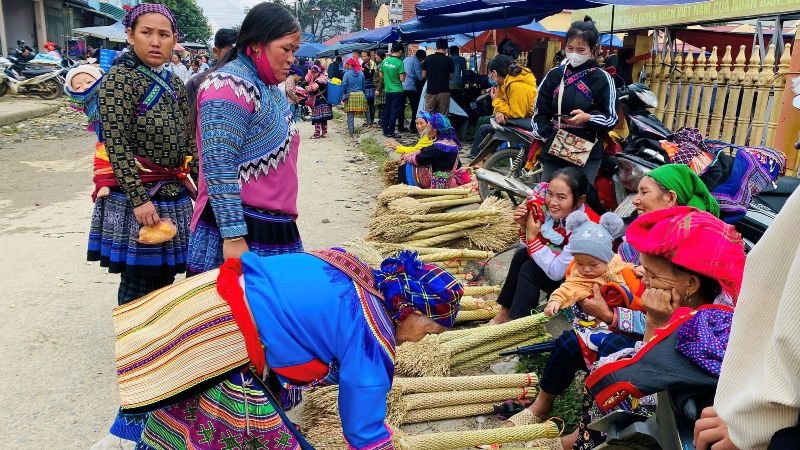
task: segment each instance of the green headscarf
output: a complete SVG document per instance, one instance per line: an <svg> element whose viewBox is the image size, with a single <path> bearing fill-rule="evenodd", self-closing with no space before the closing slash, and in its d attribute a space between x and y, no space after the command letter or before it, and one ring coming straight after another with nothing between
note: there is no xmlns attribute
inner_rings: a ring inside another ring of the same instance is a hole
<svg viewBox="0 0 800 450"><path fill-rule="evenodd" d="M711 194L706 186L693 170L686 165L682 164L668 164L657 168L647 173L647 175L657 181L668 190L675 192L677 196L677 203L681 206L690 206L710 213L717 217L720 217L720 209L717 201Z"/></svg>

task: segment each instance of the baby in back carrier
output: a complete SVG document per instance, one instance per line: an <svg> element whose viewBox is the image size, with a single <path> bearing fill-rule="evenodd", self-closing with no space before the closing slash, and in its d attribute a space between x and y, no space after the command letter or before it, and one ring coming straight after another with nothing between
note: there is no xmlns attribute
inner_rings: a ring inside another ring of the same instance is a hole
<svg viewBox="0 0 800 450"><path fill-rule="evenodd" d="M87 129L97 134L97 142L95 146L94 161L94 176L111 174L113 170L104 143L98 110L99 106L98 100L100 80L103 75L102 70L95 66L86 64L78 66L70 70L67 75L64 89L71 102L71 107L87 115L89 123ZM110 195L110 188L106 186L96 186L92 198L102 198Z"/></svg>

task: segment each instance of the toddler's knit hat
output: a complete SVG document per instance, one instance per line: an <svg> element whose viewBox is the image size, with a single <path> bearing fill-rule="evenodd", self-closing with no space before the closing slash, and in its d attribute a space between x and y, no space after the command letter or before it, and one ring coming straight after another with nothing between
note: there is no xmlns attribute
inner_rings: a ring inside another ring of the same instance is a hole
<svg viewBox="0 0 800 450"><path fill-rule="evenodd" d="M565 229L571 233L569 240L569 246L572 254L587 254L607 263L614 257L613 247L613 241L623 235L625 226L623 220L617 215L610 212L602 215L599 224L591 221L586 213L580 210L572 213L566 218Z"/></svg>

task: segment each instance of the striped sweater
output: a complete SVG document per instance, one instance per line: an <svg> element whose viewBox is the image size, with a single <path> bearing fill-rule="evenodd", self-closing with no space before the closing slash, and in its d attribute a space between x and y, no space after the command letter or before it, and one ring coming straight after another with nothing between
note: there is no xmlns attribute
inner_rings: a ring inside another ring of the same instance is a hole
<svg viewBox="0 0 800 450"><path fill-rule="evenodd" d="M800 231L795 222L800 215L800 193L795 191L766 233L748 256L740 294L734 315L731 334L723 363L714 405L720 417L727 423L731 440L741 450L766 449L773 434L780 429L796 425L800 411L800 335L796 329L800 319Z"/></svg>
<svg viewBox="0 0 800 450"><path fill-rule="evenodd" d="M193 230L207 202L211 205L222 236L226 238L247 235L242 205L281 213L297 218L297 162L299 135L284 94L278 86L264 84L259 78L250 58L240 55L237 59L211 74L201 86L198 95L197 139L200 157L200 172L197 202L192 224Z"/></svg>

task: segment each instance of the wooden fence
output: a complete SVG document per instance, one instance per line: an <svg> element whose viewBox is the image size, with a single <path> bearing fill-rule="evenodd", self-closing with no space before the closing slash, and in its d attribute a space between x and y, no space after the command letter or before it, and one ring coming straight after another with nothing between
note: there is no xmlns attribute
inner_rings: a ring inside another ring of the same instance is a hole
<svg viewBox="0 0 800 450"><path fill-rule="evenodd" d="M774 46L770 46L763 61L760 60L759 46L754 46L749 53L742 44L734 60L731 46L727 46L720 61L717 47L713 47L708 58L704 47L696 60L691 52L685 58L679 53L675 56L668 52L665 58L660 55L649 61L646 67L646 82L659 99L655 114L669 129L676 130L682 127L698 128L708 139L717 139L742 145L761 145L772 146L774 143L784 90L790 63L790 44L786 44L782 55L776 66Z"/></svg>

